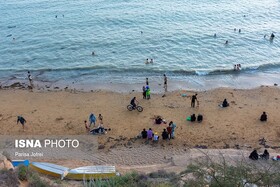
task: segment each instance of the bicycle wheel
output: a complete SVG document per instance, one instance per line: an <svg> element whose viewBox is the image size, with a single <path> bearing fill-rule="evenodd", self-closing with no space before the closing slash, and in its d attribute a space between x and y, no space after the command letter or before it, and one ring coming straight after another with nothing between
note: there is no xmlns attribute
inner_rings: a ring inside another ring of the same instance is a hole
<svg viewBox="0 0 280 187"><path fill-rule="evenodd" d="M137 108L138 112L142 112L143 110L144 109L140 106L137 106Z"/></svg>
<svg viewBox="0 0 280 187"><path fill-rule="evenodd" d="M130 112L131 111L133 110L133 106L132 105L128 105L127 108Z"/></svg>

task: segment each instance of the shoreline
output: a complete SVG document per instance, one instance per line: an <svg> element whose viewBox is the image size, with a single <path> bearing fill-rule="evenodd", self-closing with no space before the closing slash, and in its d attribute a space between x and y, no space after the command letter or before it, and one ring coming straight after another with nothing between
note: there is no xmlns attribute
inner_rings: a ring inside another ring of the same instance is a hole
<svg viewBox="0 0 280 187"><path fill-rule="evenodd" d="M182 90L197 91L205 91L222 88L239 89L253 89L263 85L266 86L280 85L280 77L278 72L270 73L272 72L252 72L250 73L236 72L231 74L211 75L206 75L178 76L171 74L170 77L167 73L168 83L168 91L170 92ZM66 79L62 77L60 79L49 81L50 78L41 77L34 72L33 83L36 90L45 90L49 91L58 90L72 90L86 92L100 91L101 90L121 93L138 92L142 92L142 88L145 84L145 79L144 75L137 77L108 76L100 78L98 75L84 76ZM0 79L0 88L4 89L15 88L28 88L29 82L25 75L21 75L17 74L12 78ZM151 89L151 93L164 93L163 84L163 76L156 75L148 77Z"/></svg>

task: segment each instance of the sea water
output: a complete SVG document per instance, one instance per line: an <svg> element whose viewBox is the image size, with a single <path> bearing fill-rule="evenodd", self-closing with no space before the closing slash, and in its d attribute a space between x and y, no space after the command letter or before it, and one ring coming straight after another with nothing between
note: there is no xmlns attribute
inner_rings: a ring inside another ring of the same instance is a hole
<svg viewBox="0 0 280 187"><path fill-rule="evenodd" d="M121 90L141 89L141 85L145 84L145 79L147 76L156 90L163 81L163 74L166 74L172 89L204 89L223 86L228 86L246 88L267 84L280 83L280 39L280 0L181 0L177 1L167 0L64 0L55 1L35 0L7 0L0 2L0 77L1 86L16 82L27 82L27 71L31 71L35 85L48 84L53 87L57 85L62 86L93 89L95 88L122 87ZM233 71L233 64L242 64L242 70L238 72ZM144 64L146 59L154 59L154 64ZM276 35L273 41L269 39L272 32Z"/></svg>

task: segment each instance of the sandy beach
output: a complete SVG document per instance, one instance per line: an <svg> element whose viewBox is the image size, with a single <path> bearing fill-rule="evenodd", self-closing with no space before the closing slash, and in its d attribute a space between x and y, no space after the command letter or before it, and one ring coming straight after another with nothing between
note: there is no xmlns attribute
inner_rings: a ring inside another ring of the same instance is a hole
<svg viewBox="0 0 280 187"><path fill-rule="evenodd" d="M157 168L165 167L171 163L171 157L183 156L189 153L189 148L202 147L209 149L240 149L247 152L255 148L263 151L264 146L259 144L259 139L266 138L266 147L273 152L279 152L280 130L279 117L280 89L275 86L264 86L254 89L242 90L223 88L202 92L198 92L199 107L190 108L190 96L196 92L182 91L168 92L164 98L161 94L152 95L150 100L142 99L142 93L119 93L103 91L83 92L70 90L62 91L47 91L12 89L0 90L1 110L0 114L1 142L8 144L7 137L28 137L37 135L46 136L70 136L82 135L91 139L91 148L84 144L85 151L92 157L80 156L80 161L63 161L63 156L50 151L46 157L33 159L49 161L63 165L73 165L77 166L93 164L113 164L117 166L122 166L123 171L140 168L153 165ZM153 119L155 115L161 115L167 122L172 121L176 122L175 139L165 141L160 139L157 144L148 143L144 140L135 138L143 128L151 128L160 134L167 124L155 125ZM104 135L91 135L86 132L83 121L88 119L90 113L94 113L97 117L100 112L103 116L104 127L113 129ZM133 96L137 97L140 104L144 108L144 112L128 111L126 107ZM203 114L204 118L202 123L186 121L186 117L194 113ZM17 115L21 115L27 120L26 129L23 133L21 125L16 123ZM268 122L260 122L259 117L264 110L268 115ZM226 98L231 105L227 108L217 106ZM1 149L8 148L2 144ZM182 94L187 94L187 97L182 97ZM72 159L78 160L73 155ZM103 149L98 149L99 145Z"/></svg>

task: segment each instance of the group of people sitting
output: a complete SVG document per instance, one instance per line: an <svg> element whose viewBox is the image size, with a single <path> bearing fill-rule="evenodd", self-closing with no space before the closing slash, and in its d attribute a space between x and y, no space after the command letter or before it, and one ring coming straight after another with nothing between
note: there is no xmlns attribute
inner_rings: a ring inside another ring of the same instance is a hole
<svg viewBox="0 0 280 187"><path fill-rule="evenodd" d="M175 133L176 124L171 121L170 122L167 128L163 129L163 131L161 135L162 135L162 139L165 140L170 139L168 140L173 139L174 139L175 135L174 133ZM144 128L140 135L142 139L146 139L151 140L155 142L157 142L159 140L159 136L157 132L154 133L152 129L150 127L148 131Z"/></svg>
<svg viewBox="0 0 280 187"><path fill-rule="evenodd" d="M187 121L195 122L197 119L198 122L202 122L203 120L203 115L199 114L198 114L197 118L195 114L190 115L192 116L187 117Z"/></svg>
<svg viewBox="0 0 280 187"><path fill-rule="evenodd" d="M255 160L261 159L268 160L270 158L269 153L267 150L268 149L265 149L263 154L260 154L260 156L257 152L257 150L253 150L249 156L250 159Z"/></svg>
<svg viewBox="0 0 280 187"><path fill-rule="evenodd" d="M162 124L166 124L166 121L160 116L155 116L154 123L155 124L159 124L157 125L164 123Z"/></svg>

